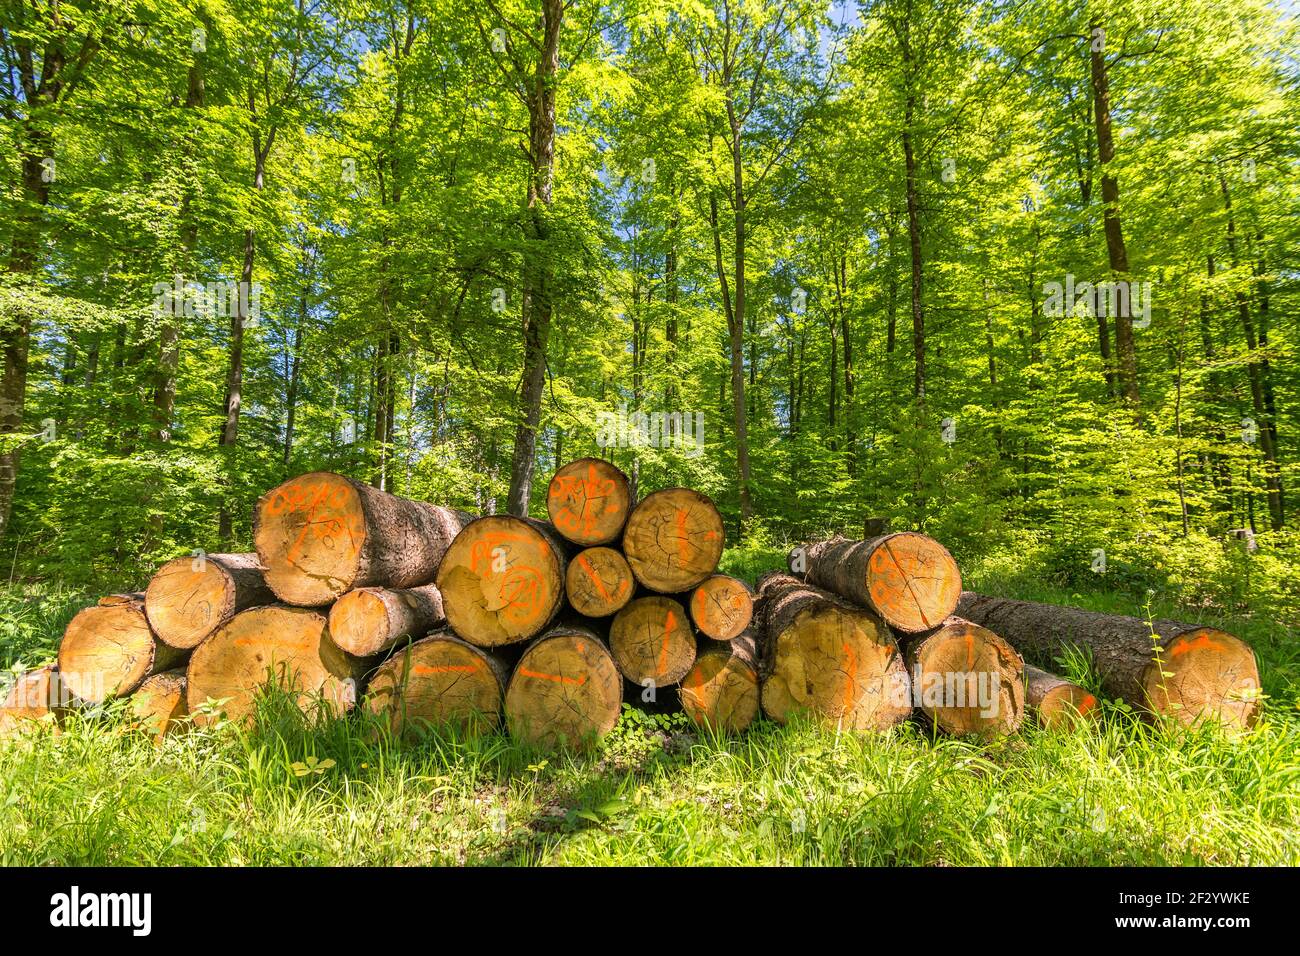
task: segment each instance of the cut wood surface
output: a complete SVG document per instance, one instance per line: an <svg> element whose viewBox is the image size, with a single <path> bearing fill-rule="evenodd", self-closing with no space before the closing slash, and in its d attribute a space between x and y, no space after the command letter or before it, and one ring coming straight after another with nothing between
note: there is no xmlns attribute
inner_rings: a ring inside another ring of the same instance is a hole
<svg viewBox="0 0 1300 956"><path fill-rule="evenodd" d="M876 612L891 626L906 633L920 633L937 626L953 613L961 592L961 575L950 553L934 539L916 532L899 532L864 541L859 541L838 537L805 545L791 553L791 568L797 572L801 563L808 582Z"/></svg>
<svg viewBox="0 0 1300 956"><path fill-rule="evenodd" d="M971 734L987 737L1015 733L1022 723L1024 710L1024 664L1019 654L1005 641L992 631L956 617L951 617L933 631L907 641L906 658L913 694L913 701L932 722L945 732L956 735Z"/></svg>
<svg viewBox="0 0 1300 956"><path fill-rule="evenodd" d="M436 585L430 584L408 589L360 588L343 594L329 610L328 621L331 638L344 651L356 657L371 657L389 649L407 638L422 636L444 622L444 609L441 594Z"/></svg>
<svg viewBox="0 0 1300 956"><path fill-rule="evenodd" d="M317 610L273 604L240 612L194 651L187 669L187 703L196 725L206 725L212 718L200 708L209 700L226 700L220 709L233 721L245 722L253 717L258 691L271 684L295 693L299 707L312 716L320 709L338 713L348 712L357 700L357 683L366 669L366 663L343 652L329 637L325 613Z"/></svg>
<svg viewBox="0 0 1300 956"><path fill-rule="evenodd" d="M1033 666L1025 665L1025 701L1027 710L1034 715L1039 725L1046 728L1077 725L1081 720L1094 720L1101 714L1097 698L1085 688L1056 675Z"/></svg>
<svg viewBox="0 0 1300 956"><path fill-rule="evenodd" d="M1188 725L1210 719L1234 730L1250 726L1256 717L1260 688L1259 675L1253 650L1238 638L1215 628L1164 620L1149 623L1141 618L1000 598L964 592L957 613L998 633L1029 659L1045 664L1058 657L1065 648L1073 645L1089 652L1105 694Z"/></svg>
<svg viewBox="0 0 1300 956"><path fill-rule="evenodd" d="M634 508L623 534L623 551L637 580L651 590L663 593L679 593L693 589L716 570L724 546L724 531L722 519L713 502L707 496L686 488L670 488L650 494Z"/></svg>
<svg viewBox="0 0 1300 956"><path fill-rule="evenodd" d="M595 458L585 458L568 463L556 471L548 487L547 506L549 517L557 532L569 541L584 547L608 544L618 540L632 507L631 485L626 475L610 462Z"/></svg>
<svg viewBox="0 0 1300 956"><path fill-rule="evenodd" d="M151 736L157 744L167 736L184 726L183 719L188 715L185 672L182 668L151 675L131 697L130 704L135 726Z"/></svg>
<svg viewBox="0 0 1300 956"><path fill-rule="evenodd" d="M587 745L612 730L619 716L623 695L623 681L605 644L589 629L565 625L553 629L530 645L515 666L508 685L505 702L507 724L511 736L530 745L547 748L566 745L576 747Z"/></svg>
<svg viewBox="0 0 1300 956"><path fill-rule="evenodd" d="M398 736L415 737L431 725L451 724L466 732L479 733L498 727L508 674L505 663L495 654L461 640L448 630L443 630L401 648L378 668L369 681L365 701L366 710L385 718L391 731Z"/></svg>
<svg viewBox="0 0 1300 956"><path fill-rule="evenodd" d="M68 624L58 651L58 663L61 682L79 701L96 704L134 692L149 675L170 669L182 663L189 652L165 645L154 636L144 612L144 594L125 594L103 597L97 605L82 610Z"/></svg>
<svg viewBox="0 0 1300 956"><path fill-rule="evenodd" d="M254 540L268 586L285 603L310 607L326 606L348 590L363 587L408 588L432 582L442 558L454 537L469 519L464 513L435 505L403 499L352 479L326 472L314 472L295 477L271 490L258 501L254 517Z"/></svg>
<svg viewBox="0 0 1300 956"><path fill-rule="evenodd" d="M885 729L905 719L911 712L908 678L895 638L880 616L786 574L772 573L764 576L759 585L761 689L762 711L783 724L797 711L805 711L825 725L851 730Z"/></svg>
<svg viewBox="0 0 1300 956"><path fill-rule="evenodd" d="M166 644L180 649L191 649L239 612L251 607L275 602L275 596L264 580L257 554L203 554L175 559L164 564L152 578L145 593L145 612L155 635Z"/></svg>
<svg viewBox="0 0 1300 956"><path fill-rule="evenodd" d="M681 684L679 694L683 710L692 722L726 734L742 733L752 722L760 710L760 693L754 635L746 633L730 641L702 640L700 650L690 671Z"/></svg>
<svg viewBox="0 0 1300 956"><path fill-rule="evenodd" d="M48 664L25 672L17 678L0 705L0 735L22 731L38 723L56 725L71 703L71 697L60 680L56 664Z"/></svg>
<svg viewBox="0 0 1300 956"><path fill-rule="evenodd" d="M530 519L499 515L474 519L461 530L445 555L436 582L442 594L447 622L459 637L477 645L491 647L523 641L539 634L551 624L563 603L566 563L563 543L548 524Z"/></svg>
<svg viewBox="0 0 1300 956"><path fill-rule="evenodd" d="M582 550L569 563L566 575L566 593L570 604L579 614L593 618L606 617L620 611L632 598L636 584L631 570L624 556L613 548L595 547Z"/></svg>
<svg viewBox="0 0 1300 956"><path fill-rule="evenodd" d="M692 594L689 601L690 613L696 628L705 636L720 641L730 641L745 631L750 625L753 613L753 594L749 586L739 579L726 575L714 574L701 583Z"/></svg>
<svg viewBox="0 0 1300 956"><path fill-rule="evenodd" d="M616 615L610 625L609 646L619 670L628 680L641 687L665 687L679 682L689 671L696 656L696 643L685 608L675 599L657 595L634 599Z"/></svg>

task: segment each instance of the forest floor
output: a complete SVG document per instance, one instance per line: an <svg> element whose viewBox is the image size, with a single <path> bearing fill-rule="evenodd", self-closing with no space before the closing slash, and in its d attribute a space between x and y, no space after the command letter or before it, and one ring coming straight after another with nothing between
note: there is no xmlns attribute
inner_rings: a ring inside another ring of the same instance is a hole
<svg viewBox="0 0 1300 956"><path fill-rule="evenodd" d="M658 864L1064 865L1299 864L1300 848L1300 651L1287 624L1248 618L1213 619L1253 644L1259 653L1267 699L1258 727L1236 741L1210 729L1190 732L1143 723L1121 707L1109 707L1102 722L1085 730L1046 732L1027 725L1020 735L989 744L937 737L912 722L884 735L839 734L802 724L780 727L764 721L736 740L702 737L676 718L629 709L599 752L588 755L532 753L499 734L467 740L435 735L408 747L373 739L356 718L312 728L273 700L255 728L194 730L157 746L123 730L124 719L72 720L64 732L0 742L0 863L9 865ZM56 588L12 585L0 591L0 664L32 663L51 656L64 624L89 596ZM1063 592L973 573L969 584L992 593L1139 614L1148 610L1117 594ZM749 577L780 562L780 553L728 552L723 569Z"/></svg>

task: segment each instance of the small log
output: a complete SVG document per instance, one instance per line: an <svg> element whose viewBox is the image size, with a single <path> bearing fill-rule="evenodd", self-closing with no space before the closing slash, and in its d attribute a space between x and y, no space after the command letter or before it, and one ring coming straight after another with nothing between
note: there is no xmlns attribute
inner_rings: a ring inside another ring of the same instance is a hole
<svg viewBox="0 0 1300 956"><path fill-rule="evenodd" d="M445 620L442 597L436 585L431 584L408 589L391 589L372 587L356 589L341 596L330 609L328 617L330 636L341 649L355 657L366 658L380 654L409 638L422 635L441 625Z"/></svg>
<svg viewBox="0 0 1300 956"><path fill-rule="evenodd" d="M149 734L156 743L161 743L165 737L182 729L185 725L184 720L188 715L185 672L181 668L149 676L131 698L130 703L135 727Z"/></svg>
<svg viewBox="0 0 1300 956"><path fill-rule="evenodd" d="M881 730L899 723L911 713L908 676L895 639L887 625L876 614L853 605L836 596L784 574L770 572L759 583L760 616L761 706L769 717L784 724L795 711L806 711L825 726L854 730Z"/></svg>
<svg viewBox="0 0 1300 956"><path fill-rule="evenodd" d="M379 667L370 678L364 705L369 712L383 717L394 735L408 739L419 737L428 726L451 725L467 733L487 732L498 727L508 674L505 663L496 655L461 640L448 630L443 630L401 648Z"/></svg>
<svg viewBox="0 0 1300 956"><path fill-rule="evenodd" d="M1043 663L1055 659L1070 645L1089 651L1104 693L1150 713L1168 716L1187 726L1206 719L1235 730L1252 726L1257 716L1260 688L1259 673L1254 653L1248 644L1217 628L1187 624L1169 620L1146 621L1140 618L994 597L964 591L957 613L995 631L1029 659Z"/></svg>
<svg viewBox="0 0 1300 956"><path fill-rule="evenodd" d="M633 509L623 534L623 551L637 580L650 590L662 593L679 593L693 589L715 571L724 546L724 531L722 519L711 498L687 488L670 488L650 494Z"/></svg>
<svg viewBox="0 0 1300 956"><path fill-rule="evenodd" d="M753 594L747 584L736 578L726 575L715 574L709 577L694 590L689 602L690 613L696 628L705 636L720 641L729 641L739 636L750 626L753 614Z"/></svg>
<svg viewBox="0 0 1300 956"><path fill-rule="evenodd" d="M67 626L58 653L59 679L77 700L92 705L134 692L147 677L182 664L189 652L162 643L151 631L144 609L144 594L110 595L77 614Z"/></svg>
<svg viewBox="0 0 1300 956"><path fill-rule="evenodd" d="M696 642L685 608L675 599L657 595L634 599L615 616L610 626L609 647L620 673L638 687L665 687L679 682L689 672L696 655Z"/></svg>
<svg viewBox="0 0 1300 956"><path fill-rule="evenodd" d="M549 517L557 532L567 540L582 547L604 545L618 540L632 508L631 486L627 475L610 462L595 458L585 458L568 463L556 471L548 487L547 506Z"/></svg>
<svg viewBox="0 0 1300 956"><path fill-rule="evenodd" d="M592 618L608 617L620 611L632 598L636 585L631 569L621 553L611 548L596 547L583 550L569 563L566 575L566 592L570 605L581 615Z"/></svg>
<svg viewBox="0 0 1300 956"><path fill-rule="evenodd" d="M954 735L973 734L986 737L1015 733L1022 723L1024 708L1024 664L1020 656L1007 642L991 631L956 617L951 617L940 626L907 642L906 656L914 703L941 730Z"/></svg>
<svg viewBox="0 0 1300 956"><path fill-rule="evenodd" d="M1030 665L1025 665L1025 701L1028 711L1033 713L1039 725L1045 728L1077 725L1084 720L1096 720L1100 714L1097 698L1085 688L1058 676Z"/></svg>
<svg viewBox="0 0 1300 956"><path fill-rule="evenodd" d="M507 725L511 736L527 744L547 749L559 746L585 747L612 730L618 719L622 704L623 684L610 652L592 631L581 627L561 626L553 629L530 645L515 666L506 691L505 706Z"/></svg>
<svg viewBox="0 0 1300 956"><path fill-rule="evenodd" d="M694 664L678 690L682 708L692 722L724 734L737 734L743 732L757 716L760 708L760 697L755 638L750 634L744 634L730 641L703 640Z"/></svg>
<svg viewBox="0 0 1300 956"><path fill-rule="evenodd" d="M478 518L465 526L448 549L438 573L437 584L442 596L447 622L459 637L479 646L492 647L523 641L542 633L552 622L563 604L566 562L563 543L548 524L535 520L503 515Z"/></svg>
<svg viewBox="0 0 1300 956"><path fill-rule="evenodd" d="M257 503L254 518L254 542L268 585L282 602L312 608L327 605L349 590L369 586L408 588L432 582L448 546L470 517L464 513L422 502L405 500L353 479L327 472L312 472L292 479L267 492Z"/></svg>
<svg viewBox="0 0 1300 956"><path fill-rule="evenodd" d="M242 611L193 651L187 670L187 705L196 725L205 726L211 719L202 706L209 700L226 700L220 709L234 722L249 723L255 715L257 692L270 685L295 693L298 705L306 714L342 714L351 710L357 699L357 685L368 664L343 652L329 637L326 615L318 610L280 605L271 605Z"/></svg>
<svg viewBox="0 0 1300 956"><path fill-rule="evenodd" d="M920 633L936 627L952 614L961 592L961 576L955 561L943 546L928 536L914 532L901 532L863 541L856 541L840 537L805 545L791 553L791 569L797 573L803 572L809 583L834 593L851 602L873 610L892 627L905 633Z"/></svg>
<svg viewBox="0 0 1300 956"><path fill-rule="evenodd" d="M155 634L165 644L182 649L191 649L239 612L253 606L274 603L275 596L264 580L256 553L241 554L212 554L178 558L164 564L152 578L145 592L145 613Z"/></svg>
<svg viewBox="0 0 1300 956"><path fill-rule="evenodd" d="M57 729L71 702L71 695L60 681L57 664L48 664L28 671L19 676L0 705L0 736L19 732L50 723Z"/></svg>

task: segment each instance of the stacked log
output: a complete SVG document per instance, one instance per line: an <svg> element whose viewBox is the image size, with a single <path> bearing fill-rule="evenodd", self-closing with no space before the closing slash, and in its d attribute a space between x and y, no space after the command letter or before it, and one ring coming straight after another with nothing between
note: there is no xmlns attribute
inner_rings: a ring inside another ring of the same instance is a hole
<svg viewBox="0 0 1300 956"><path fill-rule="evenodd" d="M680 686L679 695L683 711L695 724L723 734L737 734L746 730L760 712L760 698L757 642L752 632L747 632L729 641L703 640L694 664Z"/></svg>
<svg viewBox="0 0 1300 956"><path fill-rule="evenodd" d="M913 699L922 714L937 727L950 734L988 736L1014 733L1020 728L1024 711L1024 664L1019 654L997 634L958 617L950 617L939 626L908 641L905 656L913 688Z"/></svg>
<svg viewBox="0 0 1300 956"><path fill-rule="evenodd" d="M1027 711L1033 714L1039 726L1046 728L1073 727L1081 720L1096 720L1100 713L1097 697L1085 688L1054 674L1027 664L1024 669L1025 677L1025 702Z"/></svg>
<svg viewBox="0 0 1300 956"><path fill-rule="evenodd" d="M109 595L95 605L80 611L68 624L58 652L58 665L61 682L77 700L85 704L100 704L117 697L131 695L150 675L171 669L183 662L188 652L163 643L152 631L145 613L144 593Z"/></svg>
<svg viewBox="0 0 1300 956"><path fill-rule="evenodd" d="M498 725L508 678L507 664L500 656L459 639L450 630L441 630L405 646L382 664L370 679L365 701L366 710L382 718L393 735L409 738L417 737L432 726L453 725L468 733L478 733L495 729Z"/></svg>
<svg viewBox="0 0 1300 956"><path fill-rule="evenodd" d="M510 735L525 743L540 748L563 746L586 748L612 730L619 716L623 694L622 681L610 651L593 631L581 627L558 626L532 643L522 654L511 675L505 697L505 714Z"/></svg>

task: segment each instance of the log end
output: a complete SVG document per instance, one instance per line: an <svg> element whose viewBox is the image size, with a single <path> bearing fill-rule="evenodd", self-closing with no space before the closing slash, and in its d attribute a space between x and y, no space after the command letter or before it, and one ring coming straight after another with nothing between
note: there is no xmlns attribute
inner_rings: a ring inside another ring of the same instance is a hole
<svg viewBox="0 0 1300 956"><path fill-rule="evenodd" d="M626 523L631 507L631 489L627 476L611 462L595 458L585 458L568 463L557 470L548 487L547 506L549 517L559 534L571 542L586 547L608 544L616 540Z"/></svg>
<svg viewBox="0 0 1300 956"><path fill-rule="evenodd" d="M508 729L512 736L530 745L545 749L567 746L577 748L588 747L615 727L621 708L623 684L610 653L593 633L580 628L556 628L527 648L515 668L506 691L505 707Z"/></svg>
<svg viewBox="0 0 1300 956"><path fill-rule="evenodd" d="M362 588L345 593L331 606L328 616L329 633L334 642L344 651L358 657L367 657L378 653L390 642L388 609L375 588Z"/></svg>
<svg viewBox="0 0 1300 956"><path fill-rule="evenodd" d="M607 617L620 611L632 598L635 588L635 581L628 563L621 553L614 549L605 547L596 547L583 550L569 563L566 575L566 592L570 605L581 615L593 618Z"/></svg>
<svg viewBox="0 0 1300 956"><path fill-rule="evenodd" d="M444 631L415 642L399 651L379 668L371 678L365 700L365 707L371 713L381 716L395 735L407 738L417 737L429 726L451 725L464 732L477 734L493 730L498 726L505 690L501 676L495 664L484 651Z"/></svg>
<svg viewBox="0 0 1300 956"><path fill-rule="evenodd" d="M145 593L145 609L148 620L158 638L174 648L191 650L224 622L234 605L234 586L228 572L215 561L184 557L165 563L151 580Z"/></svg>
<svg viewBox="0 0 1300 956"><path fill-rule="evenodd" d="M931 537L915 532L899 532L877 540L867 563L865 587L873 607L891 626L906 633L921 633L940 625L956 609L962 590L961 576L957 564L945 547Z"/></svg>
<svg viewBox="0 0 1300 956"><path fill-rule="evenodd" d="M58 651L58 666L62 684L76 699L89 704L96 704L133 692L154 667L155 641L140 602L132 600L104 599L110 601L81 610L68 625Z"/></svg>
<svg viewBox="0 0 1300 956"><path fill-rule="evenodd" d="M188 714L186 695L186 678L183 670L172 670L153 675L146 679L130 700L134 726L152 737L155 743L161 743L167 735L180 731L185 725L183 720Z"/></svg>
<svg viewBox="0 0 1300 956"><path fill-rule="evenodd" d="M350 588L357 577L368 532L360 494L347 478L328 472L313 472L290 479L268 492L256 504L254 542L265 573L266 583L280 600L297 606L312 607L327 605Z"/></svg>
<svg viewBox="0 0 1300 956"><path fill-rule="evenodd" d="M650 494L633 509L623 534L623 551L637 580L651 590L663 593L680 593L695 588L715 571L724 546L724 528L720 514L711 499L696 491L684 488L670 488Z"/></svg>
<svg viewBox="0 0 1300 956"><path fill-rule="evenodd" d="M665 687L680 682L690 670L696 655L696 643L685 608L676 600L662 596L649 596L633 600L615 616L610 626L609 647L619 671L631 682L641 687Z"/></svg>
<svg viewBox="0 0 1300 956"><path fill-rule="evenodd" d="M742 733L759 714L760 694L757 672L753 664L732 653L729 646L718 645L701 652L678 691L682 706L689 719L696 724L724 734Z"/></svg>
<svg viewBox="0 0 1300 956"><path fill-rule="evenodd" d="M1025 703L1024 663L1017 651L1003 639L988 629L964 620L954 618L912 645L907 655L915 702L930 720L947 733L957 735L971 734L986 737L1015 733L1022 723Z"/></svg>
<svg viewBox="0 0 1300 956"><path fill-rule="evenodd" d="M754 604L753 593L744 582L726 575L712 575L696 588L690 599L690 613L697 629L706 636L718 641L730 641L744 632L749 626L753 616Z"/></svg>
<svg viewBox="0 0 1300 956"><path fill-rule="evenodd" d="M1260 682L1256 658L1250 646L1232 635L1212 627L1201 627L1178 634L1164 644L1160 658L1145 669L1141 681L1149 705L1153 712L1171 717L1188 726L1213 720L1229 730L1243 730L1253 725L1257 716L1260 691Z"/></svg>

